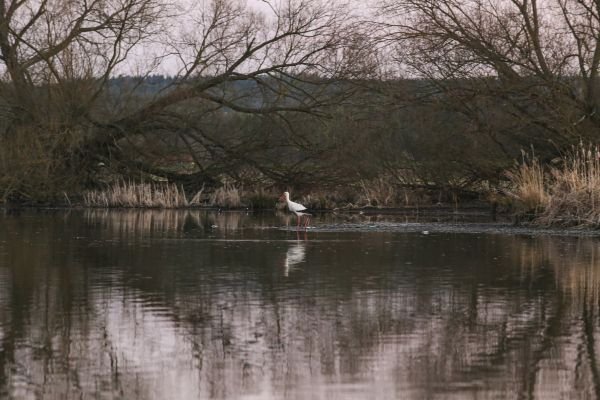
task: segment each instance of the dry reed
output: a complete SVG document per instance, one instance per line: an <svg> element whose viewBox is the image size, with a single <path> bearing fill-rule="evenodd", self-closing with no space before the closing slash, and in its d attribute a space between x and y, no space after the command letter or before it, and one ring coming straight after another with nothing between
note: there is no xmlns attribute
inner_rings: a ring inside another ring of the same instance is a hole
<svg viewBox="0 0 600 400"><path fill-rule="evenodd" d="M378 177L380 178L373 179L369 181L361 180L360 183L362 190L362 196L360 196L359 203L361 203L365 206L382 207L388 207L397 205L396 199L399 198L396 187L396 185L392 184L388 178Z"/></svg>
<svg viewBox="0 0 600 400"><path fill-rule="evenodd" d="M598 146L580 144L564 157L562 168L551 168L550 195L549 201L539 220L548 224L600 226L600 150Z"/></svg>
<svg viewBox="0 0 600 400"><path fill-rule="evenodd" d="M530 156L524 153L522 163L518 165L515 169L506 173L512 184L510 189L505 191L509 196L515 198L523 209L527 212L538 212L544 209L547 205L549 200L549 196L547 191L545 174L542 166L539 161L534 155Z"/></svg>
<svg viewBox="0 0 600 400"><path fill-rule="evenodd" d="M217 189L213 192L209 198L208 206L227 208L238 208L243 206L241 198L241 194L242 190L237 188L232 185L226 183L221 187Z"/></svg>
<svg viewBox="0 0 600 400"><path fill-rule="evenodd" d="M110 207L165 208L177 208L189 206L191 203L187 199L184 191L175 184L161 183L146 183L124 182L117 182L110 186L104 190L95 190L84 193L84 204L89 207Z"/></svg>
<svg viewBox="0 0 600 400"><path fill-rule="evenodd" d="M552 167L545 173L542 166L536 159L526 160L514 171L507 174L512 184L512 190L508 192L528 211L533 211L536 215L534 222L544 225L583 226L600 227L600 147L596 145L585 145L581 143L563 156L559 167Z"/></svg>

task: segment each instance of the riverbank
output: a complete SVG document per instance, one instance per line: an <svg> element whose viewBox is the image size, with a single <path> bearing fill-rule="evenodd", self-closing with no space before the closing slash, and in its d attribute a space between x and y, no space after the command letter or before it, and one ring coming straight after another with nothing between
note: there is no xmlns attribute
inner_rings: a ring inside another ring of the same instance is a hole
<svg viewBox="0 0 600 400"><path fill-rule="evenodd" d="M408 222L404 223L388 222L366 222L362 223L347 223L327 224L311 226L307 232L325 232L329 233L336 232L379 232L402 233L419 233L423 235L440 234L490 234L513 235L540 236L573 236L600 237L600 230L595 230L587 228L547 228L532 226L517 226L511 223L497 222L490 222L486 223L476 222ZM284 227L283 230L296 231L295 227Z"/></svg>

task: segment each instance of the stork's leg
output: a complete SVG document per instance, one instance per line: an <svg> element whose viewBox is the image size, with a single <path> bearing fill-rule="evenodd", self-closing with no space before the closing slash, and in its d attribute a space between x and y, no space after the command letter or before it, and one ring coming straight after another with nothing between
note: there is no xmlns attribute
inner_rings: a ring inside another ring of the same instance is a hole
<svg viewBox="0 0 600 400"><path fill-rule="evenodd" d="M304 225L305 229L307 228L310 222L311 218L311 216L309 215L305 215L305 221Z"/></svg>
<svg viewBox="0 0 600 400"><path fill-rule="evenodd" d="M301 217L298 213L297 216L297 229L299 229L300 225L300 219Z"/></svg>

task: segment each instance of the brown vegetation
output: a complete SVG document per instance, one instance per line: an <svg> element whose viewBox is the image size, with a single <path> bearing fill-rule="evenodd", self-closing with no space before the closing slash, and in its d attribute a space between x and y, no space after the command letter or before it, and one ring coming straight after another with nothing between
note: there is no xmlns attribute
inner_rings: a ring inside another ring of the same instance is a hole
<svg viewBox="0 0 600 400"><path fill-rule="evenodd" d="M164 182L139 183L131 181L122 181L111 184L104 189L85 191L83 195L83 203L86 207L107 208L167 208L208 207L229 209L250 208L274 208L277 196L274 192L256 191L246 191L231 184L226 184L207 193L202 189L189 198L183 189L172 183Z"/></svg>
<svg viewBox="0 0 600 400"><path fill-rule="evenodd" d="M174 184L164 183L146 183L118 182L103 190L95 190L85 192L83 197L85 205L89 207L131 207L154 208L178 208L190 206L197 203L187 200L186 196L183 190Z"/></svg>
<svg viewBox="0 0 600 400"><path fill-rule="evenodd" d="M540 164L538 160L534 158L520 165L509 175L512 185L511 195L515 197L524 210L534 212L534 222L546 225L581 226L600 227L600 150L598 146L580 144L562 157L556 166L549 166L544 169Z"/></svg>
<svg viewBox="0 0 600 400"><path fill-rule="evenodd" d="M565 204L582 204L568 219L594 220L584 212L591 189L574 188L562 168L544 177L542 171L548 163L578 141L600 134L599 66L598 10L582 0L565 1L511 0L499 8L484 0L386 0L379 3L379 13L362 22L344 2L311 0L266 3L260 11L235 0L212 0L180 10L164 0L141 0L70 2L47 0L36 2L0 0L0 65L5 74L0 89L0 192L3 201L31 202L63 202L87 191L86 203L134 205L130 198L138 196L139 204L163 207L194 203L229 207L269 205L271 195L286 189L301 194L312 193L302 200L316 207L395 207L404 205L450 203L479 198L502 187L508 178L514 183L512 194L529 210L571 209ZM505 173L522 148L535 147L538 161L524 164L507 177ZM548 178L574 190L564 198L542 189ZM178 65L169 79L152 75L157 66ZM182 198L148 194L176 188ZM156 57L141 60L138 55L148 48L156 49ZM141 188L154 179L170 183L159 188ZM115 76L135 64L137 77Z"/></svg>
<svg viewBox="0 0 600 400"><path fill-rule="evenodd" d="M505 191L509 196L517 200L522 212L537 212L546 208L549 200L546 183L546 175L538 159L534 155L530 157L524 152L522 162L516 166L513 170L508 170L506 174L511 183L510 188Z"/></svg>
<svg viewBox="0 0 600 400"><path fill-rule="evenodd" d="M239 181L249 169L251 175L279 176L268 164L258 163L251 155L278 137L289 135L289 121L297 114L323 116L329 106L338 105L349 93L334 85L337 80L365 76L369 73L365 63L352 60L366 60L355 19L345 6L311 0L273 3L260 12L235 0L214 0L203 3L189 3L186 9L177 9L170 2L159 0L65 2L61 0L44 0L36 2L0 0L0 63L6 79L0 86L0 148L0 190L4 200L54 200L64 192L75 193L107 183L104 179L138 179L149 174L167 179L191 192L205 184L216 185L226 174ZM177 65L176 75L151 91L147 91L153 70L163 62ZM160 162L177 153L186 153L193 162L193 168L180 169ZM259 137L252 128L255 121L268 121L279 131ZM118 71L136 66L140 77L128 80L112 79ZM159 50L154 59L140 59L141 49Z"/></svg>

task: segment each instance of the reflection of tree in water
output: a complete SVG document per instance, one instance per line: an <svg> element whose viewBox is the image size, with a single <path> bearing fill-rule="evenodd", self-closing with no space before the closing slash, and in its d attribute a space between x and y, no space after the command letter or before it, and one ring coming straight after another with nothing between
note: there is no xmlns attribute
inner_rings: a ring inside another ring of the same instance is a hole
<svg viewBox="0 0 600 400"><path fill-rule="evenodd" d="M440 320L432 318L436 327L428 330L429 335L417 352L430 373L430 383L433 391L440 390L439 385L451 385L476 389L484 382L501 381L509 372L515 385L513 393L508 389L503 393L516 398L521 396L541 398L595 396L597 392L596 351L593 347L595 333L590 329L598 324L598 291L600 267L597 262L598 245L591 240L565 240L542 238L529 241L518 238L506 239L509 246L507 261L516 267L513 276L498 274L499 280L491 284L470 286L471 299L451 298L441 301ZM414 379L422 378L421 369L414 368ZM471 304L467 309L453 307ZM475 374L484 381L472 380Z"/></svg>
<svg viewBox="0 0 600 400"><path fill-rule="evenodd" d="M533 271L536 265L550 265L552 270L552 276L559 291L557 297L561 299L560 308L565 315L557 315L554 334L569 334L569 339L563 339L560 346L555 346L552 351L562 351L562 358L576 357L576 369L568 365L561 365L566 370L570 372L556 376L551 376L550 379L559 379L567 382L572 385L590 389L590 397L600 398L600 379L598 371L598 350L595 345L597 333L596 328L600 321L598 314L600 309L600 244L595 240L585 240L553 241L548 239L540 241L527 250L523 258L528 261L523 264ZM546 361L535 360L540 363Z"/></svg>
<svg viewBox="0 0 600 400"><path fill-rule="evenodd" d="M596 331L598 324L598 246L593 240L489 237L484 240L454 237L450 240L407 236L393 243L394 236L362 236L361 244L289 243L154 242L143 250L124 241L66 240L95 233L87 216L82 226L57 219L54 224L8 220L0 236L0 347L0 396L33 394L49 398L109 396L127 398L230 398L245 394L281 397L295 398L311 392L310 398L326 398L331 383L341 390L347 385L370 381L368 392L379 398L396 398L399 393L413 393L416 398L477 393L478 398L550 397L595 397L598 386ZM112 232L151 232L160 222L113 216L101 226ZM283 255L290 265L303 262L302 267L286 277L277 271ZM180 227L190 222L162 215L162 227ZM353 398L364 398L358 385ZM350 390L343 398L352 398Z"/></svg>

